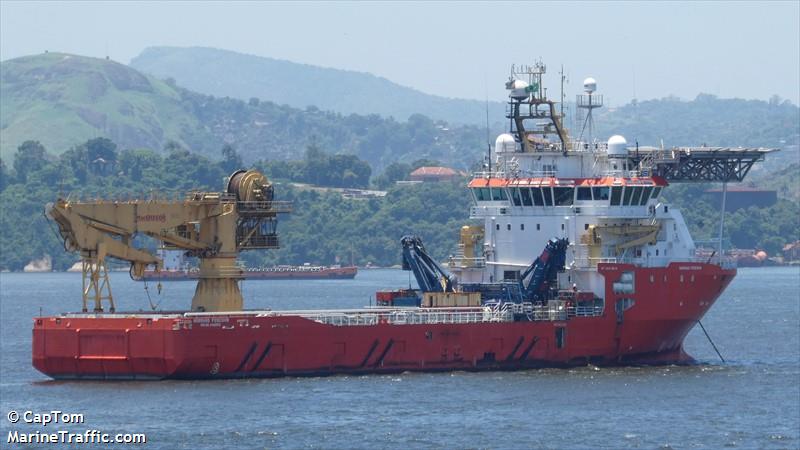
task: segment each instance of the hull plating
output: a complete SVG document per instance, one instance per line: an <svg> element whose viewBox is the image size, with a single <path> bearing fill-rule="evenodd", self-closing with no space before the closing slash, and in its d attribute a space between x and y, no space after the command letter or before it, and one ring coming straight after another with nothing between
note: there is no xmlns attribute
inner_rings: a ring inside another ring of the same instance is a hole
<svg viewBox="0 0 800 450"><path fill-rule="evenodd" d="M386 373L406 371L509 370L543 367L565 367L579 365L660 364L692 362L682 349L683 340L734 276L736 271L703 264L673 264L663 269L636 268L637 292L624 295L635 303L620 315L615 309L617 294L608 294L602 314L594 317L570 317L566 320L499 322L348 325L331 325L297 315L265 313L128 315L70 315L35 319L33 333L33 365L42 372L56 379L95 379L232 378L319 375L341 373ZM635 268L616 264L598 268L605 275L609 293L615 277L607 274Z"/></svg>

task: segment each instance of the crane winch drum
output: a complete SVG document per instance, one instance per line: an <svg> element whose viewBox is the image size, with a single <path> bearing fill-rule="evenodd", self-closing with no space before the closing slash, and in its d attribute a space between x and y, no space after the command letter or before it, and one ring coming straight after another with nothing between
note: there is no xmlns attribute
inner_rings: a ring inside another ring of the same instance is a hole
<svg viewBox="0 0 800 450"><path fill-rule="evenodd" d="M264 175L254 170L239 170L230 175L225 192L236 196L237 201L242 202L272 202L274 193L272 185Z"/></svg>

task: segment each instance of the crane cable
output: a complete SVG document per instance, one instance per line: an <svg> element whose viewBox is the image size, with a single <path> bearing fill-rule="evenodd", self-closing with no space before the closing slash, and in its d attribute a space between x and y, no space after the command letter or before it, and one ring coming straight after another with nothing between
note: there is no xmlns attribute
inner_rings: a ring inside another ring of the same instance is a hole
<svg viewBox="0 0 800 450"><path fill-rule="evenodd" d="M698 319L697 323L699 324L701 328L708 340L719 357L724 364L726 362L724 358L722 356L714 343L707 332L700 320Z"/></svg>
<svg viewBox="0 0 800 450"><path fill-rule="evenodd" d="M160 305L163 300L163 296L160 301L156 304L154 304L149 293L149 288L146 277L143 277L142 280L144 284L144 289L147 296L150 307L152 311L156 311L156 310ZM160 279L160 273L159 275L159 280L157 285L158 295L161 296L162 285Z"/></svg>

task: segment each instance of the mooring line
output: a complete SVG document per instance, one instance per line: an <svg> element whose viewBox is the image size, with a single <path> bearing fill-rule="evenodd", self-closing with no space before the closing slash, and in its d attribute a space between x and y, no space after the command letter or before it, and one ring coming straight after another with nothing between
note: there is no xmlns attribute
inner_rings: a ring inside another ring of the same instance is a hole
<svg viewBox="0 0 800 450"><path fill-rule="evenodd" d="M726 362L717 348L713 341L710 337L700 320L697 321L705 335L715 351L720 358L723 363L725 363Z"/></svg>

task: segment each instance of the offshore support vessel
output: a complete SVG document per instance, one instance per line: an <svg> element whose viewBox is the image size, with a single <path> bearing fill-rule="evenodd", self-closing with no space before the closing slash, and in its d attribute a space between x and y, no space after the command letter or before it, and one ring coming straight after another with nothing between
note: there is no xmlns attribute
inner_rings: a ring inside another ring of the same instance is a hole
<svg viewBox="0 0 800 450"><path fill-rule="evenodd" d="M593 139L591 111L603 104L593 79L587 79L576 106L585 113L581 135L570 138L554 101L548 99L542 84L544 64L513 68L507 86L509 131L498 137L486 168L468 183L474 201L469 217L483 224L462 226L460 248L445 267L428 255L420 239L410 236L402 239L404 268L414 271L420 290L377 292L378 307L349 310L244 310L238 283L243 274L235 263L238 251L277 247L276 216L290 210L290 205L274 201L270 181L255 171L233 173L223 193L196 192L181 200L87 201L60 199L47 207L47 214L57 224L68 250L79 251L83 259L83 312L34 318L32 355L35 368L55 379L119 379L220 378L412 371L505 370L551 366L684 363L692 360L683 350L683 340L737 274L733 263L719 256L699 259L694 256L694 244L681 213L660 198L670 182L739 182L768 149L630 147L620 135L601 143ZM138 313L116 312L105 266L107 257L130 261L132 277L141 277L147 265L161 266L158 257L132 245L135 233L145 234L200 258L199 282L189 311Z"/></svg>

